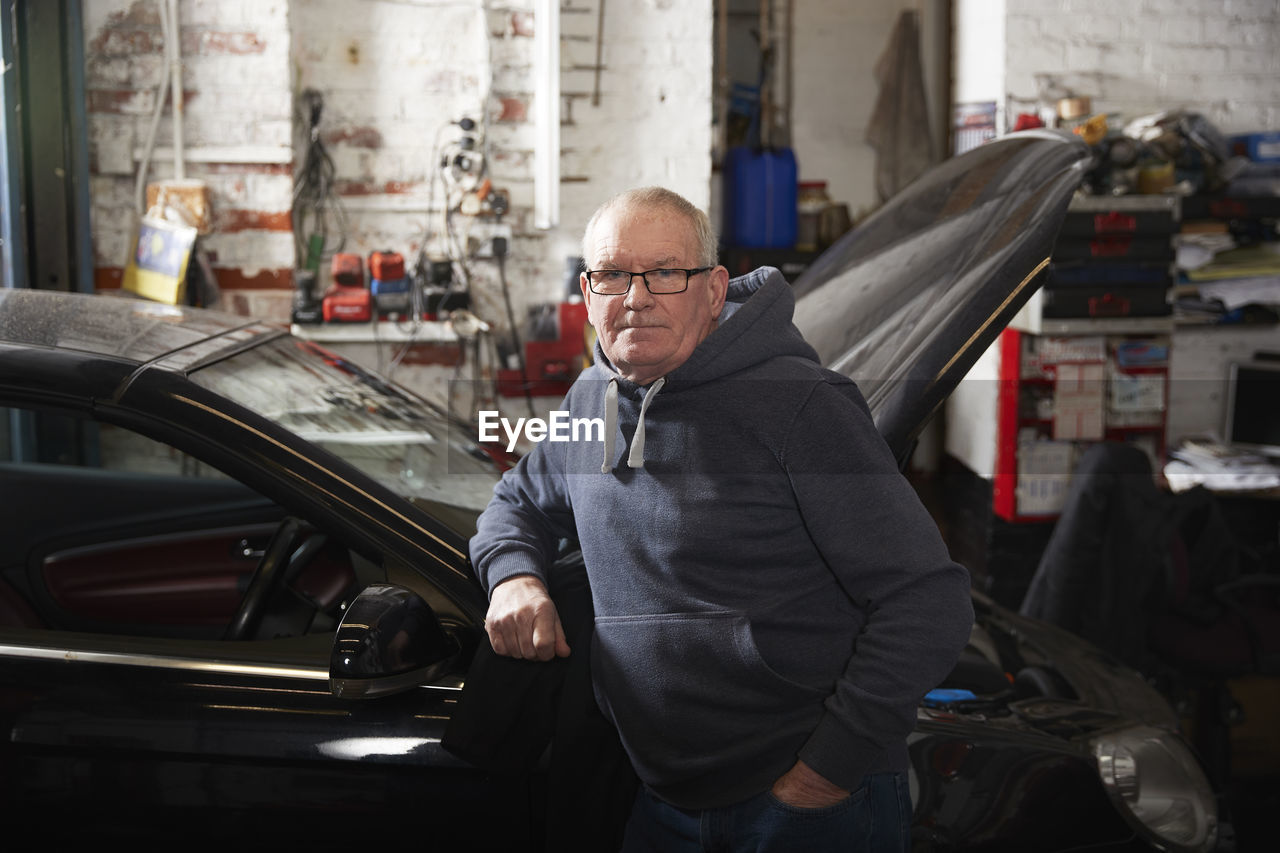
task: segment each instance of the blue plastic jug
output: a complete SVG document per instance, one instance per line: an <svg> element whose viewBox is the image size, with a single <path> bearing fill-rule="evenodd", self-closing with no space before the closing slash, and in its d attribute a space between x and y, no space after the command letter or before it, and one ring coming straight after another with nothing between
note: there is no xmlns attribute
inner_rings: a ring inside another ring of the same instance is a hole
<svg viewBox="0 0 1280 853"><path fill-rule="evenodd" d="M722 242L727 245L756 248L792 248L797 238L797 163L792 149L740 146L728 150L723 162L723 207Z"/></svg>

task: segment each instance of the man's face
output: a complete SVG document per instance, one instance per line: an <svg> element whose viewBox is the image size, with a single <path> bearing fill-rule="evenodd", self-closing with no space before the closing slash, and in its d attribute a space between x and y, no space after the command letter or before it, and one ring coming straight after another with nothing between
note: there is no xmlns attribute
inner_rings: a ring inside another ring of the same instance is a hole
<svg viewBox="0 0 1280 853"><path fill-rule="evenodd" d="M623 377L644 386L682 364L714 327L724 302L729 272L719 265L711 270L690 277L687 290L673 294L650 294L640 277L634 278L626 295L601 295L591 292L585 273L579 278L589 316L604 353ZM634 272L663 268L695 268L700 266L691 224L678 214L663 210L619 210L604 213L589 238L594 248L585 260L589 270L612 269Z"/></svg>

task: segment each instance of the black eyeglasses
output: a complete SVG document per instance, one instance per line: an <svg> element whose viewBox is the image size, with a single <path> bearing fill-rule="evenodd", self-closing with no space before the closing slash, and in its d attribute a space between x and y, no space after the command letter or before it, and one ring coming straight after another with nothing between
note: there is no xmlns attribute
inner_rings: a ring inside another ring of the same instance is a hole
<svg viewBox="0 0 1280 853"><path fill-rule="evenodd" d="M690 277L714 269L710 266L692 269L670 268L656 269L639 272L632 272L611 269L586 271L590 288L593 293L600 295L622 295L629 291L633 278L638 276L642 278L650 294L672 294L686 291Z"/></svg>

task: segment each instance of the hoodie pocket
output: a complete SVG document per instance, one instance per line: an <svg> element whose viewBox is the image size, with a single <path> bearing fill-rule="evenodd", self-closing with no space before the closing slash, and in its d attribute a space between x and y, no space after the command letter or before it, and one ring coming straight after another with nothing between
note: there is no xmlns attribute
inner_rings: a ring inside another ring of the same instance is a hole
<svg viewBox="0 0 1280 853"><path fill-rule="evenodd" d="M642 779L655 785L691 778L768 753L782 742L805 738L822 711L821 704L828 692L791 681L773 670L759 654L747 616L737 611L596 618L591 664L598 704L614 721Z"/></svg>

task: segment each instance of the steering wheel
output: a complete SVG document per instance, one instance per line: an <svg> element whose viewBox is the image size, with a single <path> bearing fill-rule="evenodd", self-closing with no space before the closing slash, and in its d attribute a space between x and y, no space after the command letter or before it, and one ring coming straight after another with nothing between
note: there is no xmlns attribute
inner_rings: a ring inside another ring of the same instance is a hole
<svg viewBox="0 0 1280 853"><path fill-rule="evenodd" d="M289 556L305 525L297 517L287 516L276 528L255 569L245 594L224 633L223 640L238 640L252 637L265 611L267 604L282 585L291 560Z"/></svg>

